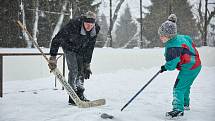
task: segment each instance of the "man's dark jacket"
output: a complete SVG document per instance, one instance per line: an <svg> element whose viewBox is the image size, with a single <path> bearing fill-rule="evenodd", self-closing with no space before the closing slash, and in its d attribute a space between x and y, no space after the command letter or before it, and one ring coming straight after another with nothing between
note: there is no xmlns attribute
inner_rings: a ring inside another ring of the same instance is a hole
<svg viewBox="0 0 215 121"><path fill-rule="evenodd" d="M92 54L94 49L95 44L97 35L99 32L100 28L98 24L96 23L94 28L90 31L89 32L85 31L84 27L83 26L83 22L84 18L82 17L78 17L80 18L72 19L71 19L69 23L62 28L53 39L51 44L50 53L51 56L56 56L59 48L61 45L64 51L71 51L83 56L83 62L86 63L90 63L92 58Z"/></svg>

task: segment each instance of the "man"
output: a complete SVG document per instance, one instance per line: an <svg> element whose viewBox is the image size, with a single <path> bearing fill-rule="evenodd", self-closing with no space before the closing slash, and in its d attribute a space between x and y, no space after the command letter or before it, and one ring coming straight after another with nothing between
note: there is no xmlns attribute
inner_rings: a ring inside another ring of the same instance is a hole
<svg viewBox="0 0 215 121"><path fill-rule="evenodd" d="M70 20L70 22L61 29L53 39L51 44L50 53L51 56L49 60L49 68L52 69L56 68L57 64L56 56L58 51L59 47L62 46L66 59L69 72L68 77L68 82L82 101L90 101L85 98L84 93L85 88L84 87L84 79L89 79L91 74L92 74L90 67L90 65L95 44L97 35L99 32L100 28L96 22L95 20L96 18L96 14L90 11L88 11L85 15L74 19ZM69 104L75 105L74 101L69 97Z"/></svg>
<svg viewBox="0 0 215 121"><path fill-rule="evenodd" d="M183 116L184 112L184 110L189 110L190 108L190 96L189 98L190 93L190 89L193 82L199 73L201 69L201 61L197 50L194 43L190 37L186 35L178 35L177 32L177 25L176 27L177 18L175 14L171 14L168 18L168 20L164 22L158 30L158 34L160 35L160 39L165 45L165 55L166 61L165 65L161 66L161 73L168 70L170 71L176 69L176 67L179 71L173 90L173 102L172 100L173 110L171 111L166 113L166 117L172 118L176 117Z"/></svg>

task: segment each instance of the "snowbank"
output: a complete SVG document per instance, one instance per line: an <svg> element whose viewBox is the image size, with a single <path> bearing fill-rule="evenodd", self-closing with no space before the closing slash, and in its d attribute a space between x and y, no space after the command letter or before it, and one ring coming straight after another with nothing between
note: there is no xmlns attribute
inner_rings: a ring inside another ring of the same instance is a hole
<svg viewBox="0 0 215 121"><path fill-rule="evenodd" d="M160 67L164 62L164 50L163 48L143 49L123 49L101 48L96 48L93 55L91 66L93 73L96 74L106 73L120 71L118 70L131 69L138 70L142 68L148 69L154 67ZM4 80L27 80L31 79L48 77L51 75L49 72L47 64L44 60L42 56L8 56L3 58L4 64L3 68ZM202 48L198 48L202 61L203 66L215 66L215 48L209 47L200 47ZM9 52L38 52L38 50L32 49L0 49L1 54L2 53ZM60 58L58 65L61 70L62 68L62 58ZM49 52L49 49L44 49L45 52Z"/></svg>

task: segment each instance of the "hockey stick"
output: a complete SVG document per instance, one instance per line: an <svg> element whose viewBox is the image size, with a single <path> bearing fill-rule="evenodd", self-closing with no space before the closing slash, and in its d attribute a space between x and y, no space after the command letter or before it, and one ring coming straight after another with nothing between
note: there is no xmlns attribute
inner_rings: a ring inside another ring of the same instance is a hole
<svg viewBox="0 0 215 121"><path fill-rule="evenodd" d="M144 89L146 87L151 83L154 78L158 76L161 71L160 69L146 84L131 98L123 107L121 110L122 112L124 109L125 108L138 96Z"/></svg>
<svg viewBox="0 0 215 121"><path fill-rule="evenodd" d="M78 107L81 108L87 108L91 107L100 106L105 104L105 99L100 99L92 101L87 102L80 100L80 99L72 88L68 83L63 75L59 70L60 69L56 68L50 71L57 77L57 78L62 85L66 90L69 95L73 100ZM32 41L34 45L40 52L47 62L49 62L49 60L42 50L39 46L38 44L33 38L25 26L19 21L17 21L17 23L22 30L26 32Z"/></svg>

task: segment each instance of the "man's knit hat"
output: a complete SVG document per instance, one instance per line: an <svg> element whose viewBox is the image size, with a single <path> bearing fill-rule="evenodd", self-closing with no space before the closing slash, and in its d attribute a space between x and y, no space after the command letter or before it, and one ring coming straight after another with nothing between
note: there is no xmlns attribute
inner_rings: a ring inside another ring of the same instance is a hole
<svg viewBox="0 0 215 121"><path fill-rule="evenodd" d="M84 22L93 23L95 23L96 18L96 14L94 12L90 11L89 11L85 13L84 18Z"/></svg>
<svg viewBox="0 0 215 121"><path fill-rule="evenodd" d="M168 18L167 21L166 21L163 23L162 24L159 28L158 30L158 34L161 36L165 35L163 36L169 36L170 38L175 36L177 33L177 28L176 21L177 23L177 18L175 14L171 14Z"/></svg>

